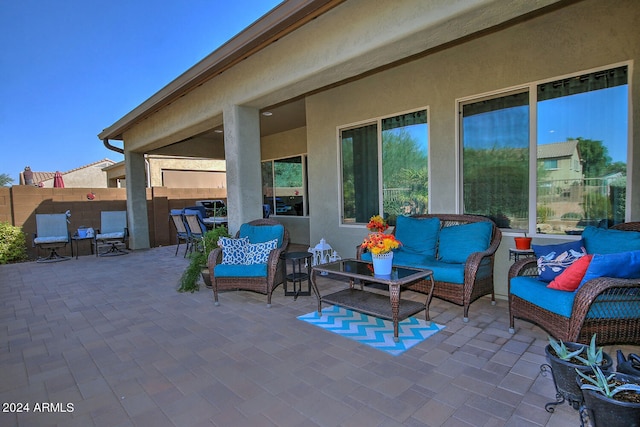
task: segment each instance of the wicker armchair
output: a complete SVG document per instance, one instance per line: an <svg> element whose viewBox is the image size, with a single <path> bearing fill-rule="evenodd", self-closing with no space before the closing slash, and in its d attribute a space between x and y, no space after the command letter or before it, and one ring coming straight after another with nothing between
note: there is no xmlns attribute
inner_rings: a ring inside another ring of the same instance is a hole
<svg viewBox="0 0 640 427"><path fill-rule="evenodd" d="M588 344L593 334L597 334L598 345L613 344L640 344L640 313L637 308L640 304L640 279L625 279L602 277L590 280L577 290L569 318L557 314L542 308L531 302L510 293L511 279L518 276L527 276L534 277L538 275L537 262L535 258L520 259L511 266L509 273L509 292L510 332L514 333L514 319L519 318L538 325L558 340ZM640 222L631 222L616 225L610 228L625 231L640 231Z"/></svg>
<svg viewBox="0 0 640 427"><path fill-rule="evenodd" d="M219 291L236 290L245 290L267 295L267 306L271 307L272 290L282 282L283 274L285 266L284 261L280 259L281 254L286 251L289 241L289 234L286 228L284 229L281 246L270 252L267 264L266 275L257 277L253 276L249 277L240 275L236 277L216 277L215 272L216 266L222 263L222 248L217 248L210 252L208 260L208 266L211 279L215 305L219 305L218 298ZM272 219L257 219L246 224L253 226L264 226L281 225L279 222ZM240 231L237 231L235 238L240 237Z"/></svg>
<svg viewBox="0 0 640 427"><path fill-rule="evenodd" d="M425 219L437 217L440 221L441 228L483 221L492 222L493 230L489 247L484 252L475 252L468 257L465 264L464 284L446 282L434 277L434 285L433 296L463 307L463 321L468 322L468 313L470 304L485 295L491 295L491 301L495 304L494 280L493 276L495 253L501 241L502 234L499 228L489 219L484 216L456 214L424 214L411 216L414 218ZM426 280L420 280L408 286L407 289L428 294L431 288L431 282ZM359 260L363 252L362 248L358 245L356 255ZM482 265L483 274L479 274Z"/></svg>

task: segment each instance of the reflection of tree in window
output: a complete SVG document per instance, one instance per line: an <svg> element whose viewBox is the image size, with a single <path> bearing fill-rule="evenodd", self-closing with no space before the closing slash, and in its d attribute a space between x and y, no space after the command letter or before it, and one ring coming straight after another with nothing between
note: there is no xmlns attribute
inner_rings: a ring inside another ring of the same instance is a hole
<svg viewBox="0 0 640 427"><path fill-rule="evenodd" d="M572 230L577 232L586 225L609 225L625 221L626 168L628 99L627 76L627 66L584 74L538 85L538 142L539 146L577 141L577 161L571 162L566 158L558 157L556 172L538 177L537 210L547 214L542 218L538 218L538 228L541 232L563 234ZM552 128L558 139L551 140L549 134ZM578 168L574 167L574 163L579 163Z"/></svg>
<svg viewBox="0 0 640 427"><path fill-rule="evenodd" d="M428 136L426 109L396 116L380 119L374 123L341 131L342 195L343 223L367 223L371 216L382 213L392 225L397 215L420 213L426 213L428 209ZM382 173L382 189L379 180L380 169ZM378 129L382 129L380 142Z"/></svg>
<svg viewBox="0 0 640 427"><path fill-rule="evenodd" d="M484 215L491 218L501 227L526 228L528 220L529 150L529 92L521 92L462 105L463 182L463 193L464 213Z"/></svg>
<svg viewBox="0 0 640 427"><path fill-rule="evenodd" d="M397 116L382 120L382 159L383 181L383 213L391 224L395 223L395 218L399 215L421 214L428 212L428 137L426 110Z"/></svg>

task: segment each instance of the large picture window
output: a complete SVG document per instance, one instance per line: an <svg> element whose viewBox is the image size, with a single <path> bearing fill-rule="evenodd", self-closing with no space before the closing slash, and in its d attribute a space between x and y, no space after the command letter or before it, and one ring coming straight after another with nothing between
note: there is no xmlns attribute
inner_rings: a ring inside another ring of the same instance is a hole
<svg viewBox="0 0 640 427"><path fill-rule="evenodd" d="M424 213L428 212L428 130L426 109L384 118L355 127L340 130L342 180L342 211L343 223L352 224L366 224L372 215L381 214L393 225L398 215Z"/></svg>
<svg viewBox="0 0 640 427"><path fill-rule="evenodd" d="M266 161L262 162L262 173L263 201L266 210L272 214L279 215L302 216L308 215L308 211L306 169L306 156L296 156L288 158Z"/></svg>
<svg viewBox="0 0 640 427"><path fill-rule="evenodd" d="M464 212L489 216L502 228L545 234L579 234L586 225L608 226L625 221L628 131L628 88L627 65L533 84L515 93L494 96L488 99L461 101L462 189Z"/></svg>

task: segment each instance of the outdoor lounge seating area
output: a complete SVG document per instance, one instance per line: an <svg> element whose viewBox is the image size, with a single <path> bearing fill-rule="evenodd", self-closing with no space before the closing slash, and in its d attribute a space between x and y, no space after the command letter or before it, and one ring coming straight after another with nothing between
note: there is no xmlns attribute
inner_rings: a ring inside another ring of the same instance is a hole
<svg viewBox="0 0 640 427"><path fill-rule="evenodd" d="M494 286L494 274L493 270L495 253L501 241L501 230L489 219L481 216L449 214L427 214L408 217L399 216L392 232L403 245L395 252L393 265L420 268L433 269L435 285L432 296L463 306L463 320L468 321L468 313L470 304L485 295L491 295L491 300L495 301ZM430 282L421 280L409 288L419 292L429 293L431 288ZM356 258L371 261L371 255L358 247Z"/></svg>
<svg viewBox="0 0 640 427"><path fill-rule="evenodd" d="M515 318L523 319L538 324L557 339L574 342L588 343L593 333L597 334L598 344L627 343L640 345L640 222L620 223L608 229L587 227L582 234L581 240L564 244L535 248L540 252L548 248L548 254L539 259L525 259L514 263L509 272L509 291L510 331L514 331ZM570 262L584 248L587 253Z"/></svg>
<svg viewBox="0 0 640 427"><path fill-rule="evenodd" d="M178 279L189 260L175 256L175 246L165 246L105 260L83 255L77 261L44 265L32 262L0 266L0 313L4 313L0 332L3 381L0 390L3 402L31 402L58 402L74 411L51 413L0 413L0 424L22 426L47 425L117 426L132 425L180 426L276 425L281 426L395 425L484 426L532 425L554 427L579 425L578 413L568 405L559 405L551 415L543 407L556 394L551 377L539 374L548 334L529 322L519 322L516 335L508 334L508 304L500 299L492 306L488 297L475 301L469 323L463 323L458 308L435 298L430 309L431 319L447 327L400 356L393 356L297 320L296 316L316 310L315 297L286 297L281 286L272 294L272 308L266 308L264 295L251 292L225 292L222 305L214 307L210 291L176 293ZM318 286L329 289L344 286L319 275ZM629 352L640 353L639 346L615 346ZM143 264L153 275L135 274ZM407 298L423 300L422 294L408 292Z"/></svg>

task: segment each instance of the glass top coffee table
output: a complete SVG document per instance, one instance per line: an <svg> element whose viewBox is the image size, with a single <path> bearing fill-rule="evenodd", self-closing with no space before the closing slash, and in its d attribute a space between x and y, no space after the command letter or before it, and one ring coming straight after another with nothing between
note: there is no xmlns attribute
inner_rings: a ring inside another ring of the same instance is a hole
<svg viewBox="0 0 640 427"><path fill-rule="evenodd" d="M351 259L346 259L330 263L317 265L312 268L311 280L312 288L318 300L318 314L321 315L322 303L332 304L377 317L392 321L394 328L394 341L398 342L398 322L425 309L425 320L429 320L428 307L432 297L434 284L432 271L428 269L420 269L404 267L393 267L390 276L380 276L373 273L372 263ZM334 276L349 278L349 288L325 295L320 294L316 281L316 276L320 273L329 273ZM400 293L402 288L418 280L430 280L431 286L425 303L400 299ZM389 296L364 290L364 283L373 283L388 286ZM358 290L353 284L357 281L360 285Z"/></svg>

